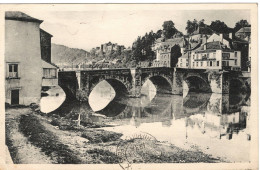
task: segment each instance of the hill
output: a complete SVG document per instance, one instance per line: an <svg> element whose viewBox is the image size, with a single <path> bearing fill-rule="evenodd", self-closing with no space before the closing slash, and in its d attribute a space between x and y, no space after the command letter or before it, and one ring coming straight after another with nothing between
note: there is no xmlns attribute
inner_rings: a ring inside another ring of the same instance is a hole
<svg viewBox="0 0 260 170"><path fill-rule="evenodd" d="M90 59L90 54L89 52L82 49L72 48L67 47L63 45L60 45L52 43L51 51L52 61L55 64L59 66L71 66L73 62L73 65L75 65L85 60Z"/></svg>

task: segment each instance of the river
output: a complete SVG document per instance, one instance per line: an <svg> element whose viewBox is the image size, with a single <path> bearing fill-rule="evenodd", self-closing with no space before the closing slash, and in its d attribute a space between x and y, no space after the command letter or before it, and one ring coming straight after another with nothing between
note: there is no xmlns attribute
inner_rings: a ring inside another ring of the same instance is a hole
<svg viewBox="0 0 260 170"><path fill-rule="evenodd" d="M156 89L150 81L146 82L142 90L142 96L139 98L125 98L118 100L113 100L115 97L115 91L105 80L94 88L89 97L89 102L68 101L62 89L58 87L47 90L48 96L42 97L41 102L41 111L47 113L54 111L59 112L61 116L72 115L73 119L81 119L85 121L109 125L109 127L102 127L106 130L122 133L122 138L128 138L137 133L144 132L154 136L157 140L169 142L179 147L186 149L197 148L203 152L233 162L248 162L250 158L250 95L237 93L232 95L224 94L226 95L211 93L190 93L186 90L183 96L176 95L156 94Z"/></svg>

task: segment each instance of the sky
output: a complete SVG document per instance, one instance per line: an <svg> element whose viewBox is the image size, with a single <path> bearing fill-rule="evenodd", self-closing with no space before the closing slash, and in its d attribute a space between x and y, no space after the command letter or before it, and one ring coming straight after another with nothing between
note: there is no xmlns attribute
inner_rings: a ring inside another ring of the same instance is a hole
<svg viewBox="0 0 260 170"><path fill-rule="evenodd" d="M120 10L111 10L107 9L105 10L67 11L48 11L26 10L21 11L37 19L45 20L40 27L46 31L53 35L52 42L56 44L61 44L73 48L80 48L88 51L94 47L99 46L110 41L113 43L117 43L126 47L132 46L132 43L136 40L138 36L143 36L146 32L150 32L152 29L155 33L158 29L162 29L162 25L164 21L171 20L175 23L175 27L186 35L186 31L185 29L187 20L192 20L194 19L199 20L204 19L206 24L210 24L211 21L220 20L225 22L228 26L233 28L236 22L242 19L246 19L250 23L250 10L178 10L174 9L170 10L151 10L147 9L143 10L126 10L128 9Z"/></svg>

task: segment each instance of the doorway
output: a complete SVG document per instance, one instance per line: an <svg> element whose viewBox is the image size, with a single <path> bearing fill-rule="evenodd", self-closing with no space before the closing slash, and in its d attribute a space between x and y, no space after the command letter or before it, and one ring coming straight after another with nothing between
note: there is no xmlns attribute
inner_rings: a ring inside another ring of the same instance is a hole
<svg viewBox="0 0 260 170"><path fill-rule="evenodd" d="M19 103L19 90L11 90L11 105L18 105Z"/></svg>

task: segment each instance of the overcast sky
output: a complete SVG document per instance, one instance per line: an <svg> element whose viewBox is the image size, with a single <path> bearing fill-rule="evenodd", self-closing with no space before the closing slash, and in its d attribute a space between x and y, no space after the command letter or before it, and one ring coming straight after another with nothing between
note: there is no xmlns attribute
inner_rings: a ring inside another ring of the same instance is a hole
<svg viewBox="0 0 260 170"><path fill-rule="evenodd" d="M33 17L44 20L44 21L41 25L42 28L53 35L52 41L53 43L65 45L69 47L88 50L101 44L109 41L123 45L127 47L132 45L133 41L136 40L137 36L141 36L152 30L155 32L159 29L162 29L163 22L167 20L172 20L175 24L176 28L186 34L186 30L185 29L187 20L191 20L195 19L199 20L204 19L206 24L210 24L211 21L220 20L225 22L228 26L233 28L236 22L242 19L246 19L250 22L250 10L202 10L198 11L184 10L179 11L174 9L172 10L133 10L111 11L107 10L89 11L66 11L68 12L60 11L36 11L22 10L27 14Z"/></svg>

